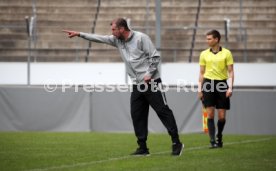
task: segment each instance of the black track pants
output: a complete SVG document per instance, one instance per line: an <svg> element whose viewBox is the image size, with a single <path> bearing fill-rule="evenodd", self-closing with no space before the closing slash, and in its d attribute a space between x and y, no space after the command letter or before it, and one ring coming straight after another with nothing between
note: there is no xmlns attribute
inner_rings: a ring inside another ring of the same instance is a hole
<svg viewBox="0 0 276 171"><path fill-rule="evenodd" d="M161 91L157 87L156 91L152 91L150 83L145 86L133 85L133 91L131 95L131 115L133 123L135 134L137 138L137 143L142 147L146 147L146 144L148 132L148 123L149 105L154 109L164 126L166 127L168 132L171 137L173 143L180 143L179 138L178 131L175 119L172 110L168 106L166 100L165 93ZM161 85L161 80L155 80L156 85Z"/></svg>

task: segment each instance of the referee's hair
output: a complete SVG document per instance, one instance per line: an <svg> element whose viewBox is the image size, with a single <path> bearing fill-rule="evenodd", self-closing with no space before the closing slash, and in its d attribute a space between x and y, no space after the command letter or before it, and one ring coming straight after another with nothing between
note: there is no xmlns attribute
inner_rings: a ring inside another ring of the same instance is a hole
<svg viewBox="0 0 276 171"><path fill-rule="evenodd" d="M207 32L206 35L212 35L214 39L215 38L218 38L218 42L220 42L221 36L219 32L220 31L215 30L211 30Z"/></svg>
<svg viewBox="0 0 276 171"><path fill-rule="evenodd" d="M119 27L123 27L126 29L124 30L130 31L129 26L128 28L128 24L126 20L127 19L122 18L118 18L114 20L110 23L111 26L114 22L119 29Z"/></svg>

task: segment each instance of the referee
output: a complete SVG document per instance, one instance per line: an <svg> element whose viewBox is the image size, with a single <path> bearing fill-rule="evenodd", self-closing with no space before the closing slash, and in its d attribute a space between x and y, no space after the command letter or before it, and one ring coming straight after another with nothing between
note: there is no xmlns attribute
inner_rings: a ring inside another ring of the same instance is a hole
<svg viewBox="0 0 276 171"><path fill-rule="evenodd" d="M206 33L206 38L209 48L201 52L199 61L200 67L198 95L207 111L208 115L208 125L211 148L223 148L222 134L226 121L226 110L230 110L230 98L232 94L233 82L234 81L233 58L231 52L227 49L220 46L220 42L221 34L216 30L212 30ZM217 129L218 127L217 135L217 139L215 139L216 129L214 119L215 109L217 109L218 116Z"/></svg>

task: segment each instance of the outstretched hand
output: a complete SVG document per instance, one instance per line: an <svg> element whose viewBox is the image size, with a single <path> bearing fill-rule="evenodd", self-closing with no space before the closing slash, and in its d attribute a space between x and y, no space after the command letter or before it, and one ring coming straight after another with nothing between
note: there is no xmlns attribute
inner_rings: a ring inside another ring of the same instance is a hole
<svg viewBox="0 0 276 171"><path fill-rule="evenodd" d="M79 36L81 34L79 32L66 30L63 30L61 31L67 33L69 38L72 38L76 36Z"/></svg>

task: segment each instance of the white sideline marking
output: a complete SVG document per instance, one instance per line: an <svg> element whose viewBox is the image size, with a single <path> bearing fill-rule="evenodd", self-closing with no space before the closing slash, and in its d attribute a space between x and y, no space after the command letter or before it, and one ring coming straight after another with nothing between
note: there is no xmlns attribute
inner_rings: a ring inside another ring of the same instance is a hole
<svg viewBox="0 0 276 171"><path fill-rule="evenodd" d="M90 165L107 162L120 160L132 158L141 157L146 157L144 156L135 156L127 155L129 156L124 156L115 158L111 158L104 160L93 161L89 162L74 164L68 165L64 165L56 166L45 168L40 168L36 169L26 170L24 171L47 171L57 169L65 169L84 166ZM237 142L224 143L224 146L228 146L238 144L256 143L257 142L268 141L272 139L270 138L261 138L263 139L249 140L248 140ZM184 152L187 151L199 150L207 148L209 148L209 146L199 146L197 147L186 148L185 147ZM151 155L155 155L162 154L171 153L171 151L165 151L161 152L151 153Z"/></svg>

